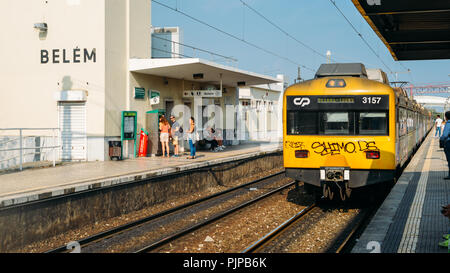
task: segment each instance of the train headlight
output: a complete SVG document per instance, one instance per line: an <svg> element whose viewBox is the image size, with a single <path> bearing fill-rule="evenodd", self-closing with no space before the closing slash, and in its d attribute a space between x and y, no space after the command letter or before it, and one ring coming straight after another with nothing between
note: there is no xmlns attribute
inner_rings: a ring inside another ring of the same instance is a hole
<svg viewBox="0 0 450 273"><path fill-rule="evenodd" d="M380 152L378 151L366 151L366 158L369 159L379 159L380 157Z"/></svg>
<svg viewBox="0 0 450 273"><path fill-rule="evenodd" d="M332 79L327 82L326 87L331 88L341 88L346 87L346 83L345 80L341 79Z"/></svg>

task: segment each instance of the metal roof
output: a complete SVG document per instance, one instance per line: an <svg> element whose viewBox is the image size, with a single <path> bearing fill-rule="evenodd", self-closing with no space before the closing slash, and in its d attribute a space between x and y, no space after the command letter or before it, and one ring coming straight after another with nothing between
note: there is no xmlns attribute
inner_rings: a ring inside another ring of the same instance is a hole
<svg viewBox="0 0 450 273"><path fill-rule="evenodd" d="M360 77L367 78L367 73L364 65L360 63L333 63L329 64L322 64L319 68L315 76L316 78L334 76L347 76Z"/></svg>
<svg viewBox="0 0 450 273"><path fill-rule="evenodd" d="M208 83L218 83L222 80L223 84L227 86L234 87L242 85L254 85L275 83L282 82L282 80L272 77L251 72L242 70L235 68L196 58L191 59L130 59L129 64L129 71L132 72L153 75L163 77L178 79L182 79L199 82ZM199 75L198 78L194 76Z"/></svg>
<svg viewBox="0 0 450 273"><path fill-rule="evenodd" d="M352 2L389 50L395 60L416 60L439 59L450 59L450 0L433 0L429 1L417 0L352 0Z"/></svg>

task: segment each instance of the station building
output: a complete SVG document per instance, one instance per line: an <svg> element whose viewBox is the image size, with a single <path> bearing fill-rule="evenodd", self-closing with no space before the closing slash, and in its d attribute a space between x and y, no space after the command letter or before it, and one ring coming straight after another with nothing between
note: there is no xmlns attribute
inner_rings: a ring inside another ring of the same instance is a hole
<svg viewBox="0 0 450 273"><path fill-rule="evenodd" d="M276 83L250 86L239 88L239 102L242 107L242 111L239 114L239 119L243 121L245 126L239 128L238 132L241 134L240 138L242 142L263 141L281 141L282 137L282 129L280 125L280 121L282 118L283 92L287 87L287 78L283 75L276 75L280 82Z"/></svg>
<svg viewBox="0 0 450 273"><path fill-rule="evenodd" d="M221 108L223 115L211 114L207 118L221 119L225 138L230 140L230 144L236 144L238 113L225 110L239 105L239 87L277 83L279 79L196 58L152 58L151 17L151 0L59 0L29 1L0 1L0 22L4 27L0 43L1 66L0 71L1 86L0 91L0 128L61 128L56 143L49 130L23 131L24 137L40 136L39 142L62 145L57 160L76 161L108 161L108 141L120 140L122 132L122 111L137 111L137 131L149 124L147 112L156 111L168 115L173 114L187 123L189 116L195 117L200 129L205 120L204 109L211 105ZM9 141L16 132L0 130L5 144L0 149L17 144L17 140ZM2 164L11 165L17 163L17 156L1 153ZM124 158L134 157L132 140L124 144ZM38 156L40 160L52 160L53 154L40 151ZM37 159L35 153L24 159L29 162ZM39 141L32 139L23 145L33 145Z"/></svg>

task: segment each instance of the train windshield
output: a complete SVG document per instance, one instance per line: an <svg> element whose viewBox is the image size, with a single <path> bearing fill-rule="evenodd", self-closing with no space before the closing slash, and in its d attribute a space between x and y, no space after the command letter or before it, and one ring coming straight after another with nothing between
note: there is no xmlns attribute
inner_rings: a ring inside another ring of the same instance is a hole
<svg viewBox="0 0 450 273"><path fill-rule="evenodd" d="M360 114L359 112L359 134L368 135L382 135L386 133L387 131L387 116L386 112L380 113L361 112Z"/></svg>
<svg viewBox="0 0 450 273"><path fill-rule="evenodd" d="M323 111L287 111L287 134L290 135L388 135L388 116L387 111L368 112L352 111L343 111L339 112L335 111L331 112Z"/></svg>
<svg viewBox="0 0 450 273"><path fill-rule="evenodd" d="M287 121L287 134L292 135L313 135L317 134L317 113L313 112L291 111L289 111Z"/></svg>
<svg viewBox="0 0 450 273"><path fill-rule="evenodd" d="M321 132L326 135L346 135L350 134L350 114L347 112L324 112L320 114L321 118Z"/></svg>

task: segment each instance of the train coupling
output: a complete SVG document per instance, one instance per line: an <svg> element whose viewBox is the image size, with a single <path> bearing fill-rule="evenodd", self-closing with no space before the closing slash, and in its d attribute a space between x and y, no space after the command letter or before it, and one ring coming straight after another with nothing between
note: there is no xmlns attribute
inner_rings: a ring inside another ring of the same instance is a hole
<svg viewBox="0 0 450 273"><path fill-rule="evenodd" d="M323 190L323 198L333 200L336 194L340 197L342 201L343 201L349 198L351 194L351 190L349 186L350 176L350 168L346 167L320 167L320 173L321 187Z"/></svg>

